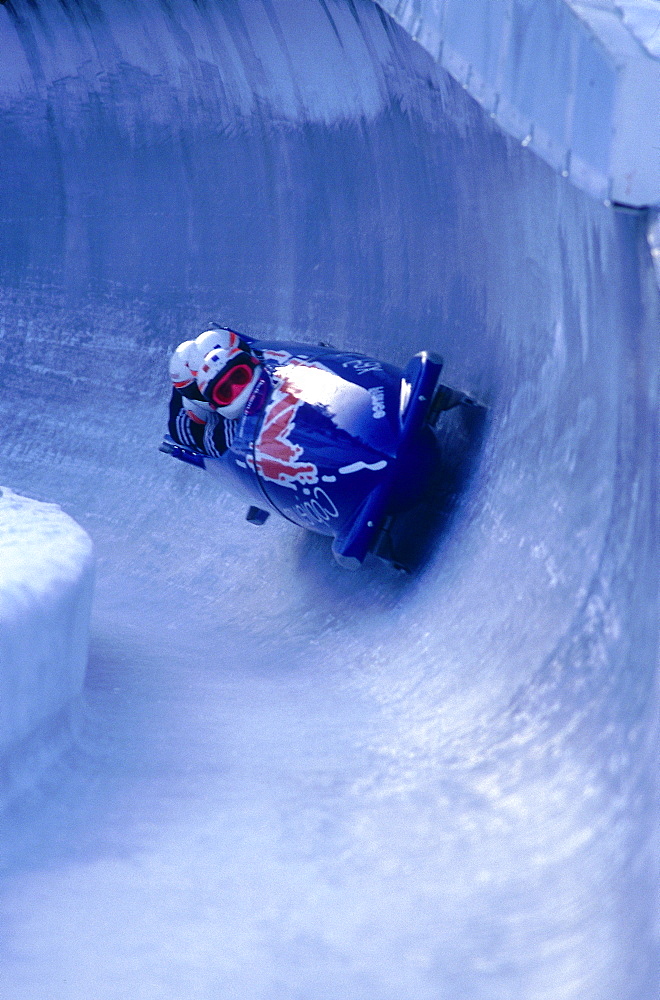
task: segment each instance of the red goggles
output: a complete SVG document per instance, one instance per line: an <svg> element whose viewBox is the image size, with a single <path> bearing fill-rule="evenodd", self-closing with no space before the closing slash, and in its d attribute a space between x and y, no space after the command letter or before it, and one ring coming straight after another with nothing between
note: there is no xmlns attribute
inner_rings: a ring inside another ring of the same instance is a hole
<svg viewBox="0 0 660 1000"><path fill-rule="evenodd" d="M249 364L241 363L231 368L226 372L221 374L211 389L210 397L213 404L218 407L227 406L235 400L250 382L253 376L254 370Z"/></svg>

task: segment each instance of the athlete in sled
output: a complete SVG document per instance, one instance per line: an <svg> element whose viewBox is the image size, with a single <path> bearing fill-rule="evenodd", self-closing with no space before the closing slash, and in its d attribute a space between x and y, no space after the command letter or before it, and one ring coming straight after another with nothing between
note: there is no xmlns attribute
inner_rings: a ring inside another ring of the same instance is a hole
<svg viewBox="0 0 660 1000"><path fill-rule="evenodd" d="M357 569L370 550L383 554L382 537L395 517L419 503L427 491L438 445L433 430L440 412L471 401L466 395L439 384L442 360L424 351L414 357L404 371L364 355L296 343L261 341L219 327L179 346L171 358L170 371L173 385L168 433L160 449L179 459L233 481L252 500L247 519L261 525L273 510L299 526L333 537L332 552L341 566Z"/></svg>

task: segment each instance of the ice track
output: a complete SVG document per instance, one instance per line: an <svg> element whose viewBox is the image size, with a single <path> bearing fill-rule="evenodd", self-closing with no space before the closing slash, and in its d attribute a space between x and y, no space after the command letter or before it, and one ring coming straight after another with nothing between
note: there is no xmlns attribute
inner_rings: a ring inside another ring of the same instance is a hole
<svg viewBox="0 0 660 1000"><path fill-rule="evenodd" d="M658 300L643 212L620 214L578 191L497 127L409 36L368 0L102 0L11 0L0 8L0 344L1 480L14 490L60 504L92 535L99 560L84 706L74 719L72 745L3 816L2 1000L403 1000L653 1000L658 996L657 908ZM486 401L490 417L478 465L423 572L405 581L375 564L352 576L334 566L326 543L273 518L260 530L244 522L244 506L199 473L158 454L166 414L168 352L212 318L253 334L330 342L401 363L422 347L445 355L447 380Z"/></svg>

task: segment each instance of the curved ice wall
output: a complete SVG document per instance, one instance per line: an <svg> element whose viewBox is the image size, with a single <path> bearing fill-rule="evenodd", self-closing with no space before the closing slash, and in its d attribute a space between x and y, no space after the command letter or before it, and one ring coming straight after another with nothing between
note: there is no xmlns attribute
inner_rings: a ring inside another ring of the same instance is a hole
<svg viewBox="0 0 660 1000"><path fill-rule="evenodd" d="M0 190L2 479L18 489L62 503L92 535L100 558L86 710L77 747L10 815L2 905L10 936L2 976L10 996L302 997L365 998L651 998L657 994L654 776L657 732L657 293L641 214L619 215L585 195L499 130L463 90L372 3L337 0L71 3L12 0L0 9L0 147L5 181ZM478 469L421 575L407 583L374 566L352 577L333 566L326 544L272 519L261 532L243 522L242 505L190 468L177 468L156 450L165 417L167 351L212 318L256 334L327 340L400 362L424 346L445 354L448 381L479 395L491 409Z"/></svg>
<svg viewBox="0 0 660 1000"><path fill-rule="evenodd" d="M473 0L467 9L462 0L376 0L453 76L499 125L584 191L614 204L639 208L660 205L660 173L658 165L660 78L660 24L656 0L544 0L540 4L524 0Z"/></svg>

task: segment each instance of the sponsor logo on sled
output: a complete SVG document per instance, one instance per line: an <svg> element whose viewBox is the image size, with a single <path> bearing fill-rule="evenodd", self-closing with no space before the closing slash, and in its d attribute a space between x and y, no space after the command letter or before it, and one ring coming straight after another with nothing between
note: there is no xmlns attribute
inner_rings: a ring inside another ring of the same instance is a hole
<svg viewBox="0 0 660 1000"><path fill-rule="evenodd" d="M285 376L275 387L258 436L255 442L254 455L248 458L249 463L262 478L293 489L297 488L296 484L312 485L318 482L318 470L316 465L310 462L300 461L304 448L290 440L290 436L295 427L295 414L304 401L288 390L288 381Z"/></svg>
<svg viewBox="0 0 660 1000"><path fill-rule="evenodd" d="M320 487L316 487L311 498L293 506L290 510L306 523L314 525L327 523L331 519L339 517L339 511L329 495ZM302 492L309 494L309 489Z"/></svg>
<svg viewBox="0 0 660 1000"><path fill-rule="evenodd" d="M386 416L384 388L381 386L368 389L371 399L372 411L374 419L381 419Z"/></svg>

